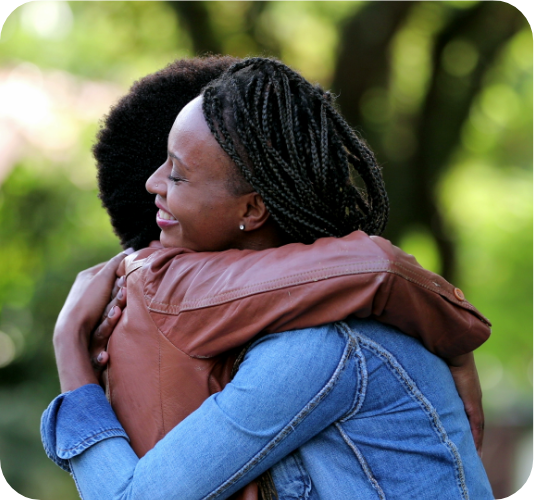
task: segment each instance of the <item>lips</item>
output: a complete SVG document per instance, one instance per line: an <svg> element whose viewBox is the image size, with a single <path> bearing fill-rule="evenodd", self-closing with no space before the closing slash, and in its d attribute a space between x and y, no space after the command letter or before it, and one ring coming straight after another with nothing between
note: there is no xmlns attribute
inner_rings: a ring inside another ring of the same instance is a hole
<svg viewBox="0 0 534 500"><path fill-rule="evenodd" d="M156 216L156 221L159 227L162 229L179 224L175 217L162 207L161 204L156 201L156 205L159 209Z"/></svg>

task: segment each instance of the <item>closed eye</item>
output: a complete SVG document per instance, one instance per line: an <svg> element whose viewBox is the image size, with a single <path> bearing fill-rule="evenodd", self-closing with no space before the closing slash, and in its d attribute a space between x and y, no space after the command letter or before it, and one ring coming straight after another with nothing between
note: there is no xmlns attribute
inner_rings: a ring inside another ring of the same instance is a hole
<svg viewBox="0 0 534 500"><path fill-rule="evenodd" d="M175 183L178 183L184 181L186 180L184 179L170 175L169 174L168 179Z"/></svg>

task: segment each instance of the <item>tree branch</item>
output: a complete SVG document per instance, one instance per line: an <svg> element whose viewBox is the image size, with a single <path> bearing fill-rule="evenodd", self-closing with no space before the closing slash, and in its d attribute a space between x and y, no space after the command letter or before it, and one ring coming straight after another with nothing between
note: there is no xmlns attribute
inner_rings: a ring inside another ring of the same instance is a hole
<svg viewBox="0 0 534 500"><path fill-rule="evenodd" d="M375 87L388 88L391 65L389 52L392 41L413 7L414 2L370 2L347 21L343 32L340 54L337 63L333 87L340 95L338 102L348 120L359 128L365 125L365 133L384 168L384 174L391 203L390 223L385 235L396 243L411 225L427 227L437 242L443 266L442 273L450 280L454 275L456 258L453 240L447 232L435 198L436 185L459 142L462 126L467 117L474 98L480 91L484 76L493 63L503 45L520 29L526 25L525 19L517 9L503 2L481 2L469 9L456 11L436 39L433 54L430 87L418 115L404 117L409 128L415 126L417 141L413 155L407 159L392 159L384 148L384 134L389 124L381 126L366 121L360 110L362 97L368 89ZM449 75L442 66L443 54L449 43L456 40L462 40L472 44L479 54L478 63L471 73L462 77Z"/></svg>
<svg viewBox="0 0 534 500"><path fill-rule="evenodd" d="M361 99L366 90L373 87L387 87L390 73L390 59L389 48L392 39L412 7L414 2L408 1L400 2L369 2L351 18L347 22L343 29L341 39L341 47L337 63L332 88L339 96L337 101L349 122L358 125L363 123L360 108Z"/></svg>
<svg viewBox="0 0 534 500"><path fill-rule="evenodd" d="M167 3L172 7L176 14L180 24L187 30L193 43L193 48L196 55L202 55L207 53L218 54L222 53L222 48L219 42L214 35L207 10L204 2L200 1L168 1Z"/></svg>
<svg viewBox="0 0 534 500"><path fill-rule="evenodd" d="M270 55L276 57L280 57L280 47L271 30L265 30L258 21L270 3L269 1L255 1L250 2L245 15L246 25L245 31L255 43L261 55Z"/></svg>
<svg viewBox="0 0 534 500"><path fill-rule="evenodd" d="M516 33L526 25L525 19L517 9L503 2L481 2L474 7L465 12L462 18L448 25L438 38L434 50L432 79L421 114L417 134L420 146L417 156L413 162L415 190L418 194L419 202L413 216L419 222L430 228L439 246L443 264L442 272L446 278L451 279L455 273L455 255L453 242L446 229L435 199L435 188L442 172L448 164L451 156L459 144L462 127L467 118L474 99L481 89L484 76L495 60L504 44ZM456 39L471 43L478 53L478 62L470 74L461 77L449 75L442 65L443 55L448 45Z"/></svg>

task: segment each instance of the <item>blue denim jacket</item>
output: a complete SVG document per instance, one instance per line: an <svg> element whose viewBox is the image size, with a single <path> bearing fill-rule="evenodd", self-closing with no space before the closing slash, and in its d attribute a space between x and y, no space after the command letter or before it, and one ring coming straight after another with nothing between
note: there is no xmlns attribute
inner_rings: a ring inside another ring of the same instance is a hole
<svg viewBox="0 0 534 500"><path fill-rule="evenodd" d="M270 468L280 499L339 500L349 499L484 500L493 498L488 480L476 451L465 413L446 364L426 350L418 341L374 321L350 320L341 323L265 336L256 341L249 350L234 380L176 427L140 460L129 445L127 436L114 415L100 386L88 385L57 397L43 414L41 432L46 452L58 465L72 472L83 500L127 499L178 500L224 499Z"/></svg>

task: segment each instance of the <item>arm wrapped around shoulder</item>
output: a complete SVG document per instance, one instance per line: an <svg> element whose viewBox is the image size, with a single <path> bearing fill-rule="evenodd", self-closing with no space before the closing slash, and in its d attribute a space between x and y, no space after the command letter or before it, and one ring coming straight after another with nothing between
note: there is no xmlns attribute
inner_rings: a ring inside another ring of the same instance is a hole
<svg viewBox="0 0 534 500"><path fill-rule="evenodd" d="M388 274L389 285L376 298L384 300L383 309L374 311L379 321L395 326L405 333L420 339L429 350L445 358L449 358L472 351L486 341L491 333L489 321L473 306L465 298L460 289L455 287L442 277L421 267L414 258L393 245L389 241L379 237L370 237L389 257L391 264Z"/></svg>
<svg viewBox="0 0 534 500"><path fill-rule="evenodd" d="M343 238L323 238L310 245L297 243L262 251L234 250L212 253L198 253L175 249L166 249L154 253L143 262L143 294L151 316L158 327L176 347L193 357L211 357L243 344L261 332L269 333L315 326L344 319L351 314L361 318L371 317L398 328L405 333L420 339L430 351L443 357L450 357L469 352L481 345L490 335L490 324L463 296L462 292L441 277L421 267L414 258L380 237L370 237L359 230Z"/></svg>
<svg viewBox="0 0 534 500"><path fill-rule="evenodd" d="M235 359L242 346L259 334L307 328L345 319L349 315L376 318L422 340L428 349L445 358L468 352L479 346L489 335L489 323L468 303L455 295L453 286L440 277L420 267L413 258L381 238L371 238L359 231L342 238L322 238L311 245L293 244L263 251L237 250L209 253L199 253L177 248L140 250L126 258L124 271L127 277L127 305L109 342L108 397L138 456L142 456L171 429L199 407L210 395L220 391L231 379Z"/></svg>

